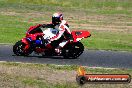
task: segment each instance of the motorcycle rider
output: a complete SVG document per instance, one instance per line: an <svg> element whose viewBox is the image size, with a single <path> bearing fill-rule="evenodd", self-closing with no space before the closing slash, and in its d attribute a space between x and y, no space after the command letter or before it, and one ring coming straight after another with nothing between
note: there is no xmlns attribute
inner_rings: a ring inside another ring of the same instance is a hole
<svg viewBox="0 0 132 88"><path fill-rule="evenodd" d="M52 23L51 24L43 25L43 27L49 26L47 27L53 28L53 30L56 29L58 30L58 34L57 32L56 36L52 37L49 41L51 42L57 40L58 40L62 37L63 37L66 39L64 40L63 41L59 43L58 47L55 48L55 52L58 54L61 54L61 48L63 48L68 42L69 41L73 41L73 40L69 27L68 23L64 20L63 21L63 17L62 13L54 13L52 16Z"/></svg>
<svg viewBox="0 0 132 88"><path fill-rule="evenodd" d="M58 40L62 37L66 38L65 39L59 43L59 45L55 48L55 52L58 54L61 54L61 50L68 42L69 41L73 41L73 40L69 27L68 23L64 20L63 19L63 14L58 12L56 14L55 12L52 16L52 22L49 24L41 24L43 25L39 24L41 26L39 27L48 28L52 28L53 30L56 29L58 30L58 34L57 32L56 36L53 37L47 40L47 41L51 43L53 41ZM43 31L39 28L35 28L32 32L31 30L32 34L37 32L41 32Z"/></svg>

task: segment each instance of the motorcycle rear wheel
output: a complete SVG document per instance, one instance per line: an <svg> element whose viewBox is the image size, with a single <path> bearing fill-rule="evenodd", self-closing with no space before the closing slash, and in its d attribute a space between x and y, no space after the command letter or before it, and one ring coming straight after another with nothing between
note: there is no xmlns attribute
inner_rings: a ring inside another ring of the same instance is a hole
<svg viewBox="0 0 132 88"><path fill-rule="evenodd" d="M28 52L24 52L24 50L25 44L23 42L20 41L16 42L16 43L13 47L13 51L15 55L20 56L27 56L32 53L32 50L30 48L26 51Z"/></svg>

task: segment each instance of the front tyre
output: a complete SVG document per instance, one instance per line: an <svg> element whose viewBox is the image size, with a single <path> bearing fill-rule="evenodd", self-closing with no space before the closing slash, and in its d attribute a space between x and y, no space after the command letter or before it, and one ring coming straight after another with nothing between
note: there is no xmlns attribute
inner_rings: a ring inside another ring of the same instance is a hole
<svg viewBox="0 0 132 88"><path fill-rule="evenodd" d="M64 59L65 58L68 58L75 59L80 56L83 52L84 51L84 47L82 43L80 42L73 42L75 43L68 44L64 51L66 52L63 54Z"/></svg>
<svg viewBox="0 0 132 88"><path fill-rule="evenodd" d="M15 55L16 54L18 56L27 56L33 52L29 49L28 52L24 52L24 50L25 44L21 41L19 41L17 42L16 43L13 47L13 51Z"/></svg>

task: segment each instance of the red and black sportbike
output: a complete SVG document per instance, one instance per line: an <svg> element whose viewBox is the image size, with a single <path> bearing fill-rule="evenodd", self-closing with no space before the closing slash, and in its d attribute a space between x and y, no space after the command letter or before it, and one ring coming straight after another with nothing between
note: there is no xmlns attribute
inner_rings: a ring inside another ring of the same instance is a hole
<svg viewBox="0 0 132 88"><path fill-rule="evenodd" d="M37 31L34 33L30 32L36 28L39 28L40 25L35 25L37 26L32 26L28 29L26 33L26 37L22 38L20 41L16 42L16 43L13 47L13 52L18 56L27 56L33 52L35 52L37 54L41 54L43 56L57 56L59 55L55 52L55 49L63 39L64 39L66 38L62 37L58 40L56 40L50 43L47 40L47 38L53 37L55 34L56 36L57 30L51 30L51 28L45 28L41 29L43 28L40 29L44 31ZM78 30L80 31L72 31L71 34L72 38L73 36L73 41L70 41L61 49L62 53L58 56L62 56L65 58L76 58L80 56L83 52L84 51L84 47L82 43L80 41L81 39L90 37L91 35L88 31L84 31Z"/></svg>

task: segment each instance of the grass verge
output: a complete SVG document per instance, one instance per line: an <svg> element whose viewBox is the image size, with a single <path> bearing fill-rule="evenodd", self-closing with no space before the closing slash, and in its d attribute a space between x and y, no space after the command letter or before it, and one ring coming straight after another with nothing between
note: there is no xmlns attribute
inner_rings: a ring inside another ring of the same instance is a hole
<svg viewBox="0 0 132 88"><path fill-rule="evenodd" d="M77 69L79 66L72 65L66 66L61 66L50 64L33 64L23 63L5 62L0 62L0 87L5 88L7 87L12 88L48 88L77 88L81 87L76 83L76 77L75 79L77 72L76 74ZM132 75L132 69L117 69L119 68L114 69L108 68L110 69L104 68L89 68L87 67L85 68L87 73L98 74L128 74ZM112 87L123 88L125 87L130 88L131 85L132 87L132 83L128 84L87 84L82 87L87 88L87 87L94 88L95 88L95 86L99 88L106 88L106 87L110 88Z"/></svg>

